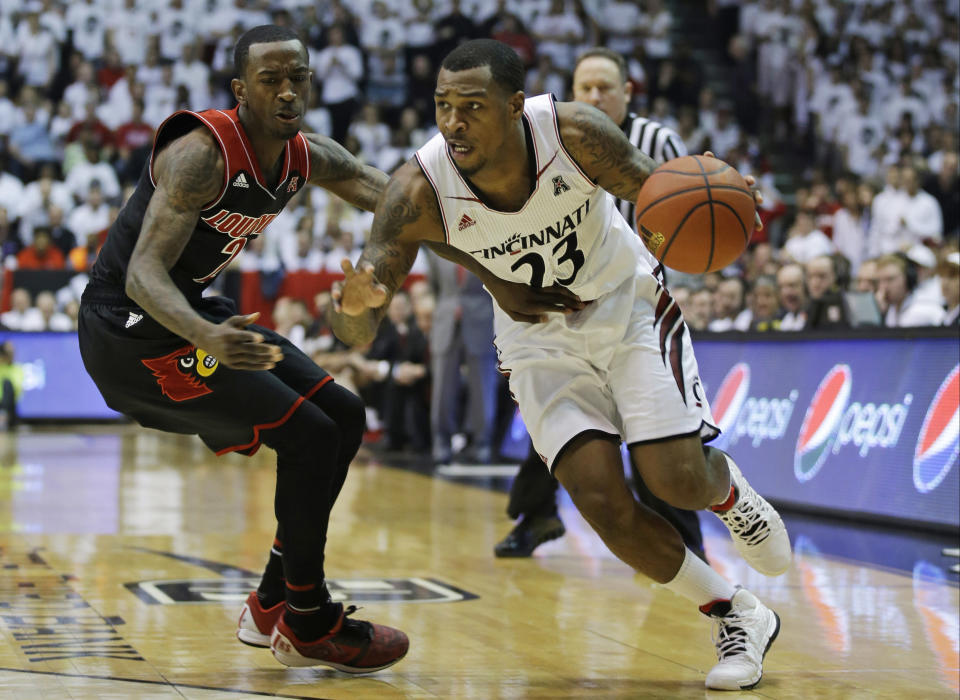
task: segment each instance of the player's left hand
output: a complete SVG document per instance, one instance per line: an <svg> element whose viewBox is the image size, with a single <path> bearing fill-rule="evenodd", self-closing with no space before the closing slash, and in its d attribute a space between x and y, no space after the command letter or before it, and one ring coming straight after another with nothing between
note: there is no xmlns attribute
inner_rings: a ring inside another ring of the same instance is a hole
<svg viewBox="0 0 960 700"><path fill-rule="evenodd" d="M377 308L384 305L388 297L388 289L375 279L373 264L365 263L356 270L348 258L344 258L340 264L345 276L344 280L335 282L331 289L331 297L335 312L344 313L350 316L358 316L368 309Z"/></svg>
<svg viewBox="0 0 960 700"><path fill-rule="evenodd" d="M748 175L743 178L754 196L756 213L755 214L755 230L759 231L763 230L763 224L759 214L759 208L763 201L763 196L756 181L756 178L752 175ZM716 158L715 154L711 151L707 151L702 155L712 158Z"/></svg>

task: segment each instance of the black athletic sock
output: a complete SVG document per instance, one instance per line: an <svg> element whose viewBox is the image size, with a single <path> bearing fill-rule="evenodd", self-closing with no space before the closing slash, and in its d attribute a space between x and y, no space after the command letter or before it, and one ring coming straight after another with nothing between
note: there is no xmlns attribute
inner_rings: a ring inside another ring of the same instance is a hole
<svg viewBox="0 0 960 700"><path fill-rule="evenodd" d="M286 588L287 601L284 620L300 641L309 642L327 634L337 622L342 612L343 605L333 603L325 584L298 586L287 583Z"/></svg>
<svg viewBox="0 0 960 700"><path fill-rule="evenodd" d="M262 608L270 608L285 600L285 582L283 574L282 551L282 544L279 538L275 538L257 593Z"/></svg>

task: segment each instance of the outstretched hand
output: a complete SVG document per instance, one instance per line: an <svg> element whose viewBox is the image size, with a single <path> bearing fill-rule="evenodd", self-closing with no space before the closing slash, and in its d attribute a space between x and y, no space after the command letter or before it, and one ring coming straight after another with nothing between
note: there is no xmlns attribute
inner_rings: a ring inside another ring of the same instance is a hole
<svg viewBox="0 0 960 700"><path fill-rule="evenodd" d="M484 280L486 286L500 307L515 321L534 323L546 321L548 312L557 312L570 313L581 310L586 306L576 295L566 288L556 284L547 288L535 288L525 284L512 282L498 278Z"/></svg>
<svg viewBox="0 0 960 700"><path fill-rule="evenodd" d="M345 276L344 280L333 283L331 290L331 297L335 311L351 316L357 316L372 308L378 308L386 303L388 296L388 289L375 279L373 265L369 263L362 264L359 269L355 269L348 258L344 258L340 264Z"/></svg>
<svg viewBox="0 0 960 700"><path fill-rule="evenodd" d="M262 334L244 329L259 318L259 312L250 314L233 316L218 324L213 324L197 345L229 368L243 370L269 370L284 358L280 346L266 343Z"/></svg>
<svg viewBox="0 0 960 700"><path fill-rule="evenodd" d="M755 230L759 231L763 230L763 224L759 214L759 208L763 201L763 196L759 189L759 185L757 185L754 175L745 175L744 180L754 196L756 213L755 214ZM707 151L702 155L712 158L716 158L715 154L711 151Z"/></svg>

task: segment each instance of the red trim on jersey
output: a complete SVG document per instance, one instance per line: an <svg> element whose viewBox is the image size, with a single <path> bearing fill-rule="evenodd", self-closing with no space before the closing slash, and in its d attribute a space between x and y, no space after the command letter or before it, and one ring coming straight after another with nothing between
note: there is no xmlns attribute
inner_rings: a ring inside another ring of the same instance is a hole
<svg viewBox="0 0 960 700"><path fill-rule="evenodd" d="M440 194L439 189L422 161L418 150L415 154L419 167L428 180L433 190L439 206L441 215L441 219L444 229L445 241L449 246L450 242L450 236L448 229L444 210Z"/></svg>
<svg viewBox="0 0 960 700"><path fill-rule="evenodd" d="M310 181L311 171L311 166L309 148L307 140L302 132L298 132L298 136L303 144L304 152L304 160L305 168L300 172L304 172L305 184Z"/></svg>
<svg viewBox="0 0 960 700"><path fill-rule="evenodd" d="M302 403L313 395L321 388L334 379L328 375L319 382L302 396L297 399L283 416L279 420L269 423L257 424L253 426L254 436L253 440L247 444L228 447L220 450L215 453L218 456L234 451L239 451L254 448L249 456L255 454L260 445L260 431L265 430L274 429L284 424L293 414Z"/></svg>
<svg viewBox="0 0 960 700"><path fill-rule="evenodd" d="M151 183L155 189L157 185L154 175L154 163L156 156L157 143L162 130L171 120L180 115L187 114L200 120L213 134L217 140L224 158L224 180L218 196L208 204L202 207L201 211L211 208L221 200L227 189L231 173L228 148L216 127L199 113L188 110L179 110L165 119L157 129L154 138L154 144L152 148L148 165L148 173Z"/></svg>
<svg viewBox="0 0 960 700"><path fill-rule="evenodd" d="M536 176L538 180L545 171L553 162L556 158L559 153L559 150L554 153L554 155L543 168L538 171Z"/></svg>

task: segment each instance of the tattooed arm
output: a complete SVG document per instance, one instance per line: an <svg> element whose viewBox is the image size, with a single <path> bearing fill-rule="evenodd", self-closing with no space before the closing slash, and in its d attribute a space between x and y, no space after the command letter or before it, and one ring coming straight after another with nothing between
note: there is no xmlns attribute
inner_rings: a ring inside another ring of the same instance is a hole
<svg viewBox="0 0 960 700"><path fill-rule="evenodd" d="M220 150L208 129L200 127L173 141L159 153L154 163L154 174L157 185L145 212L140 233L128 264L125 288L126 294L153 318L172 332L215 356L227 366L239 369L268 369L282 356L278 347L262 343L262 335L241 329L256 319L256 315L232 317L221 324L212 323L197 313L174 283L168 272L181 255L194 230L202 207L217 197L224 179L224 163Z"/></svg>
<svg viewBox="0 0 960 700"><path fill-rule="evenodd" d="M346 280L334 290L333 296L336 309L332 316L332 328L337 338L352 346L362 345L371 341L390 301L405 279L415 259L421 242L442 242L444 238L443 227L434 193L415 161L409 161L398 169L389 182L377 207L369 238L355 269L348 259L342 262Z"/></svg>
<svg viewBox="0 0 960 700"><path fill-rule="evenodd" d="M385 188L389 178L382 171L362 163L339 144L331 139L317 134L305 134L309 148L311 173L309 183L325 188L351 204L368 211L374 211L380 196Z"/></svg>
<svg viewBox="0 0 960 700"><path fill-rule="evenodd" d="M576 102L556 103L558 122L562 143L586 174L605 190L626 201L635 201L642 185L657 166L656 162L630 143L621 129L610 120L604 113L590 105Z"/></svg>

